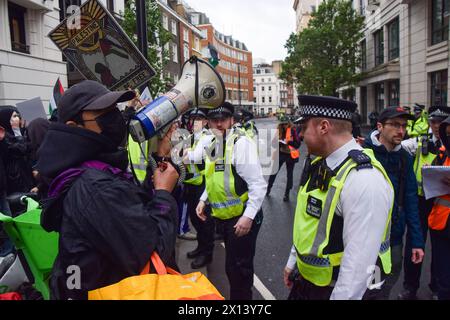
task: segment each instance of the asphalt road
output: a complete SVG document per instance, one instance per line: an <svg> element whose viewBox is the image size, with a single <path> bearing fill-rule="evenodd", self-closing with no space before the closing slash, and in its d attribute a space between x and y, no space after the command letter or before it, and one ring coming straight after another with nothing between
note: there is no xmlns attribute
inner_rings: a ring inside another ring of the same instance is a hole
<svg viewBox="0 0 450 320"><path fill-rule="evenodd" d="M256 253L254 261L255 273L254 299L259 300L270 299L285 300L290 292L284 287L282 275L292 244L292 232L297 193L299 186L299 182L305 155L305 146L302 144L300 161L296 164L294 172L294 185L291 191L289 202L283 202L284 190L286 182L286 170L284 165L277 176L270 197L266 197L263 206L264 220L258 236ZM215 243L214 262L202 270L225 297L229 298L229 286L225 271L225 249L219 240ZM430 278L430 252L428 243L425 259L425 266L421 281L421 288L418 293L419 299L430 299L431 293L427 286ZM189 266L190 261L185 258L185 253L195 248L195 241L182 241L179 245L179 255L180 267L183 272L192 272ZM257 129L268 128L275 128L277 124L276 119L257 119ZM395 299L402 289L403 273L402 273L397 284L392 290L391 299Z"/></svg>

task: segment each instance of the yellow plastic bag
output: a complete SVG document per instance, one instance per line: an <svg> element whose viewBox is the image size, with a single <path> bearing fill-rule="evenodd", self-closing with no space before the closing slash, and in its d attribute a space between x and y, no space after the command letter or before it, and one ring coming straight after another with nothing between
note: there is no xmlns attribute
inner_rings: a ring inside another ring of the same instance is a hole
<svg viewBox="0 0 450 320"><path fill-rule="evenodd" d="M156 270L157 274L148 274L150 267L149 261L140 275L127 278L113 285L90 291L88 295L89 300L224 300L224 298L205 276L201 272L196 272L185 275L183 275L165 266L157 253L155 251L150 258Z"/></svg>

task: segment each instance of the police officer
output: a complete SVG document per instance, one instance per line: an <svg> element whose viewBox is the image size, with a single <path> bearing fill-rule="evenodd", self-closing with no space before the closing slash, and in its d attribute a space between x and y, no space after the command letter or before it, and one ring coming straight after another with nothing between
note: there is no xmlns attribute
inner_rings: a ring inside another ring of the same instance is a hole
<svg viewBox="0 0 450 320"><path fill-rule="evenodd" d="M306 161L302 177L295 215L293 235L294 245L284 272L285 283L288 287L293 285L291 274L297 265L299 275L290 295L298 299L361 299L365 295L373 276L373 282L380 284L382 275L390 272L391 265L389 245L389 229L394 192L386 172L370 151L363 150L353 139L351 119L357 105L353 102L332 97L310 96L300 95L299 102L301 107L302 137L312 155L317 156L312 162Z"/></svg>
<svg viewBox="0 0 450 320"><path fill-rule="evenodd" d="M233 126L233 121L234 106L226 101L221 107L208 111L209 126L213 131L215 136L212 141L206 160L205 169L206 189L197 207L197 214L203 221L206 217L204 211L208 200L212 210L212 216L216 218L216 222L223 225L226 256L226 272L230 285L230 300L252 300L253 276L254 272L253 261L255 253L257 236L264 216L261 209L266 192L267 184L263 176L255 142L247 136L241 128Z"/></svg>
<svg viewBox="0 0 450 320"><path fill-rule="evenodd" d="M214 222L209 214L204 222L200 220L196 213L196 208L199 200L205 188L204 175L204 169L205 165L202 158L197 162L189 160L185 162L187 174L184 184L183 200L186 205L186 209L189 217L193 225L197 232L197 238L198 244L196 249L187 253L188 259L195 259L191 264L192 269L198 269L212 262L214 243ZM192 133L188 138L189 148L188 152L195 149L202 137L210 134L206 128L207 120L205 111L199 108L195 108L189 113L186 128Z"/></svg>
<svg viewBox="0 0 450 320"><path fill-rule="evenodd" d="M407 129L407 133L408 137L412 138L413 137L417 137L422 135L427 134L429 128L428 121L427 113L425 109L425 106L417 104L413 107L413 113L415 118Z"/></svg>
<svg viewBox="0 0 450 320"><path fill-rule="evenodd" d="M425 242L428 234L428 217L433 206L433 199L426 200L423 193L422 174L422 167L425 165L431 165L436 158L442 145L440 137L439 126L450 114L450 107L444 106L432 106L429 110L429 130L427 134L406 140L402 142L402 147L414 157L414 169L418 185L418 192L419 214L422 230L422 234ZM406 300L411 300L416 298L416 293L420 286L420 282L422 263L418 264L414 264L406 259L404 261L404 289L399 295L399 299ZM436 280L433 267L433 259L432 261L430 289L433 291L433 296L437 296L437 289ZM409 250L411 245L407 235L406 249Z"/></svg>

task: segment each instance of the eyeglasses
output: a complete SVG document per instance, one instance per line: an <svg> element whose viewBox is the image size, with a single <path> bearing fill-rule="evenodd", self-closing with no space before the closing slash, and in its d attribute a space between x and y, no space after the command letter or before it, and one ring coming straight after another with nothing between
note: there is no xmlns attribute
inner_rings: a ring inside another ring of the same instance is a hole
<svg viewBox="0 0 450 320"><path fill-rule="evenodd" d="M393 127L398 130L398 129L402 128L402 129L406 130L407 126L408 126L407 123L403 124L402 124L395 122L386 122L385 125L389 125Z"/></svg>

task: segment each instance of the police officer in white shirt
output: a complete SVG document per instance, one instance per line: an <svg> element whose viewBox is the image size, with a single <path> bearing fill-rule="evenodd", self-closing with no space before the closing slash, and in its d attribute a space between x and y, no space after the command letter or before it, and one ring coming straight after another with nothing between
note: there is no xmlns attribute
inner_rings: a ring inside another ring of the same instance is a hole
<svg viewBox="0 0 450 320"><path fill-rule="evenodd" d="M226 101L221 107L208 111L209 127L215 134L211 147L214 146L214 151L208 151L208 155L205 161L205 176L206 188L197 207L197 214L201 219L205 219L204 210L208 200L212 210L212 216L223 226L226 255L225 267L230 286L230 300L251 300L254 273L253 260L256 249L256 239L263 219L262 204L266 194L267 184L263 176L255 141L241 128L233 126L233 120L234 106ZM188 155L193 159L204 150L195 150ZM211 136L208 140L200 141L199 145L208 146L208 141L211 141Z"/></svg>
<svg viewBox="0 0 450 320"><path fill-rule="evenodd" d="M290 299L318 300L316 299L362 299L371 284L382 283L382 276L389 273L391 267L389 243L390 218L394 196L393 188L383 168L370 151L366 151L352 138L352 114L356 109L356 103L332 97L308 96L299 96L301 115L302 137L312 155L317 156L311 163L306 162L297 201L293 234L293 247L284 272L285 285L292 288ZM293 269L298 269L298 276L292 279Z"/></svg>

